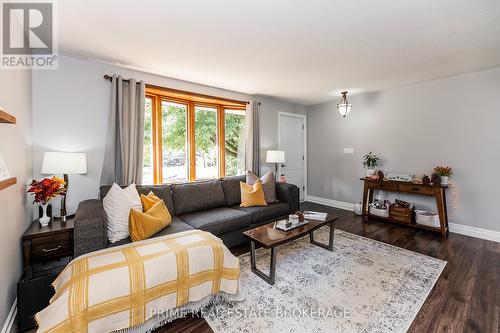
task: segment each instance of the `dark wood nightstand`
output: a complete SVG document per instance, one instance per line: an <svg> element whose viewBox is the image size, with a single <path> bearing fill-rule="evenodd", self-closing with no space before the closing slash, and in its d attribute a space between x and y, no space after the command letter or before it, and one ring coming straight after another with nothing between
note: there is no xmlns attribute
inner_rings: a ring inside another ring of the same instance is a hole
<svg viewBox="0 0 500 333"><path fill-rule="evenodd" d="M33 318L35 314L47 306L50 299L54 294L51 284L73 257L73 241L74 221L72 216L64 224L60 221L53 221L46 227L41 227L38 221L34 221L22 236L23 252L23 261L24 269L23 274L17 285L18 307L18 330L22 332L36 327L36 323Z"/></svg>
<svg viewBox="0 0 500 333"><path fill-rule="evenodd" d="M46 227L41 227L38 221L34 221L22 236L23 248L23 264L25 269L32 265L42 265L49 262L69 257L73 258L73 241L74 219L70 218L65 222L57 221L53 221ZM35 268L35 271L39 270Z"/></svg>

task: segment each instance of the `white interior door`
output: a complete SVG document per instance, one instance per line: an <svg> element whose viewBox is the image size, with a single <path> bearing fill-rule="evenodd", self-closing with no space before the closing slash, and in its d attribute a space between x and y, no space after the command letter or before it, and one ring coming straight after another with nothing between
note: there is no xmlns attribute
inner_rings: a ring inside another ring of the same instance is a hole
<svg viewBox="0 0 500 333"><path fill-rule="evenodd" d="M279 123L280 129L280 150L285 151L285 163L280 164L280 174L285 176L288 184L289 183L296 185L300 188L300 199L304 200L305 184L305 139L305 120L303 117L280 114L280 119Z"/></svg>

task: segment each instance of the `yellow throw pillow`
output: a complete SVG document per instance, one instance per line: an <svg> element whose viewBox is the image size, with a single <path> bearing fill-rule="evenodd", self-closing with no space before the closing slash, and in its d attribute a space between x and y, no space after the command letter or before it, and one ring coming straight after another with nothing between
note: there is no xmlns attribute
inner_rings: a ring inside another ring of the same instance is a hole
<svg viewBox="0 0 500 333"><path fill-rule="evenodd" d="M146 196L142 194L140 196L141 204L142 202L143 211L146 212L158 202L162 199L158 198L152 191Z"/></svg>
<svg viewBox="0 0 500 333"><path fill-rule="evenodd" d="M241 196L241 202L240 207L266 206L267 206L263 189L262 182L258 179L253 186L247 184L243 182L240 182Z"/></svg>
<svg viewBox="0 0 500 333"><path fill-rule="evenodd" d="M163 200L160 200L144 213L142 212L131 209L129 220L129 231L132 241L138 241L146 239L155 234L164 228L170 225L172 221L172 218Z"/></svg>

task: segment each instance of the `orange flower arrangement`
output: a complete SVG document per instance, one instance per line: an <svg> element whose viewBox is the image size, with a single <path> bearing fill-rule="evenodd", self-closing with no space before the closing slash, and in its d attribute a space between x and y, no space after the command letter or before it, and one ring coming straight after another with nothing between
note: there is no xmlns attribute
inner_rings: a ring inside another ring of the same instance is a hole
<svg viewBox="0 0 500 333"><path fill-rule="evenodd" d="M438 175L442 177L448 177L452 175L453 174L453 170L452 167L448 166L436 166L433 171Z"/></svg>
<svg viewBox="0 0 500 333"><path fill-rule="evenodd" d="M30 183L29 188L27 192L35 195L34 203L38 203L47 204L48 201L60 195L66 195L65 181L56 177L50 178L45 178L39 181L34 180Z"/></svg>

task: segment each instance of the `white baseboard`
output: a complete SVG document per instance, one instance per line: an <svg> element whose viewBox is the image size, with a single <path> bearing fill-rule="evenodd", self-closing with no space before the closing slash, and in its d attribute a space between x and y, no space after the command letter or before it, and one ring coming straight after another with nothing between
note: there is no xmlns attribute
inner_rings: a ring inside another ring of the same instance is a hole
<svg viewBox="0 0 500 333"><path fill-rule="evenodd" d="M450 232L483 239L492 241L496 242L500 242L500 232L474 227L453 223L449 223Z"/></svg>
<svg viewBox="0 0 500 333"><path fill-rule="evenodd" d="M307 201L311 202L325 205L330 206L336 208L352 211L353 211L354 205L355 204L329 199L307 195L304 200Z"/></svg>
<svg viewBox="0 0 500 333"><path fill-rule="evenodd" d="M500 242L500 232L474 227L453 223L449 223L450 232L478 238L498 242ZM308 195L305 199L305 201L312 202L329 206L336 208L352 211L354 204L345 202Z"/></svg>
<svg viewBox="0 0 500 333"><path fill-rule="evenodd" d="M17 313L17 298L16 298L13 303L5 322L1 331L1 333L9 333L14 332L13 328L15 320Z"/></svg>

